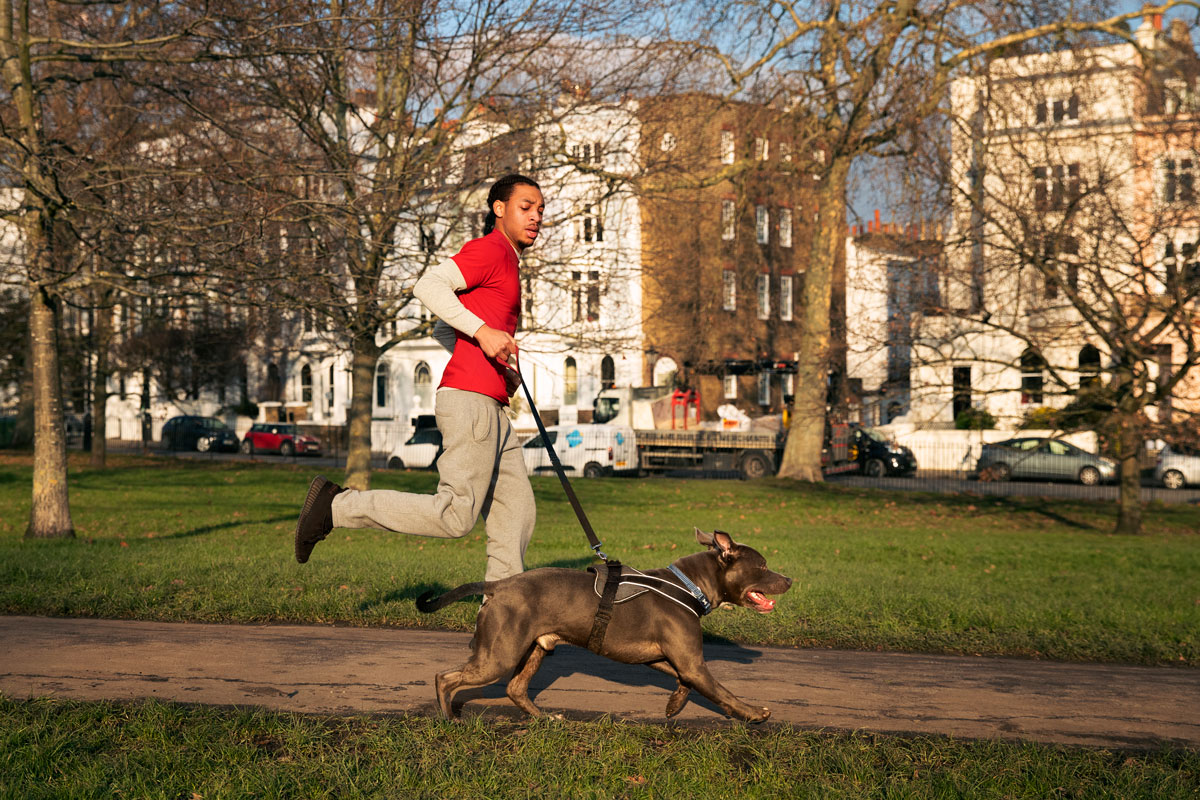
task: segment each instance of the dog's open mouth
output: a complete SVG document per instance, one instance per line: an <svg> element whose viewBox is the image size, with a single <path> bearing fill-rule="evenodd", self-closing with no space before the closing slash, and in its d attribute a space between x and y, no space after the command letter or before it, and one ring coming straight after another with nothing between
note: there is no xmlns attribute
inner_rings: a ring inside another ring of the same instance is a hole
<svg viewBox="0 0 1200 800"><path fill-rule="evenodd" d="M745 596L752 608L760 613L769 613L773 611L775 607L775 600L756 590L749 590Z"/></svg>

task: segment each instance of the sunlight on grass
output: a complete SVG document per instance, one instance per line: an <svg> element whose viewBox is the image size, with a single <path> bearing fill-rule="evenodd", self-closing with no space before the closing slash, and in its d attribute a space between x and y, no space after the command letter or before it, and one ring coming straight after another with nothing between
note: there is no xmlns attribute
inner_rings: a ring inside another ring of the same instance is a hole
<svg viewBox="0 0 1200 800"><path fill-rule="evenodd" d="M759 644L1013 655L1200 666L1200 508L1151 506L1143 537L1110 535L1111 509L1097 503L870 492L782 482L601 479L577 482L576 489L609 553L637 568L654 568L697 549L691 528L722 529L764 553L772 567L796 579L771 616L719 609L704 622L708 635ZM443 541L368 530L335 530L305 566L292 560L292 530L311 472L303 466L159 460L125 457L111 469L72 468L71 505L79 537L70 541L26 541L22 537L29 501L29 469L18 457L4 456L0 472L0 612L167 620L315 622L471 629L475 606L462 602L432 616L416 613L413 600L424 591L480 579L484 565L485 539L482 524L462 540ZM586 542L555 478L534 478L539 518L527 565L583 568L592 561ZM431 492L436 474L377 473L374 487Z"/></svg>

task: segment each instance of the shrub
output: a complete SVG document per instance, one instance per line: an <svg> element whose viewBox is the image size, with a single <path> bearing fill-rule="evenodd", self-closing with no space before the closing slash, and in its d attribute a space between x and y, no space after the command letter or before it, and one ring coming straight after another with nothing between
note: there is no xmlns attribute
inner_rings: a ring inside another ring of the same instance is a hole
<svg viewBox="0 0 1200 800"><path fill-rule="evenodd" d="M975 408L969 408L959 413L955 420L956 429L973 430L991 429L995 427L996 421L995 417L985 409Z"/></svg>

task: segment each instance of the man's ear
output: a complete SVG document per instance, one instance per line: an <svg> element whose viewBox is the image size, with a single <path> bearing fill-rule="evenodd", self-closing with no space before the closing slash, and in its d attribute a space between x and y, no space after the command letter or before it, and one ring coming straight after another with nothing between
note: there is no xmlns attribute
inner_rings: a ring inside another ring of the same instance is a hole
<svg viewBox="0 0 1200 800"><path fill-rule="evenodd" d="M492 208L492 212L497 218L501 218L504 214L505 208L505 201L501 200L494 200Z"/></svg>

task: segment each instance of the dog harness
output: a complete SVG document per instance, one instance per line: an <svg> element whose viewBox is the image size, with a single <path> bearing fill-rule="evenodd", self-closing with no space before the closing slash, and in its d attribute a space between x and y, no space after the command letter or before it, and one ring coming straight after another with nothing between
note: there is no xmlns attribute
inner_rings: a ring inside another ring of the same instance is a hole
<svg viewBox="0 0 1200 800"><path fill-rule="evenodd" d="M613 598L614 605L626 602L649 592L655 593L687 609L700 618L713 610L712 604L702 590L674 565L667 567L682 583L682 587L668 579L646 574L627 566L623 567L617 579L617 586ZM602 565L587 568L596 574L594 589L597 596L602 598L613 571Z"/></svg>

